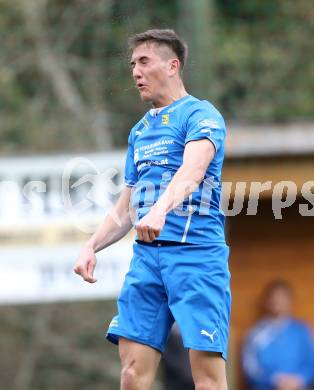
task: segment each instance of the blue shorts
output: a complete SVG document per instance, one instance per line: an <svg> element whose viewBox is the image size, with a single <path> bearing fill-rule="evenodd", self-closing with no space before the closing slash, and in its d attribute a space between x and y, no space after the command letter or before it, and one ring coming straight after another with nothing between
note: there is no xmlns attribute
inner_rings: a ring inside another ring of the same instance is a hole
<svg viewBox="0 0 314 390"><path fill-rule="evenodd" d="M224 244L201 245L197 244L168 246L163 244L157 246L134 243L134 254L120 294L117 302L118 310L118 315L113 318L108 329L106 338L117 345L120 336L152 347L162 352L164 351L170 330L175 320L180 329L185 347L196 350L220 352L223 358L227 359L227 351L231 300L230 283L230 275L228 267L229 247Z"/></svg>

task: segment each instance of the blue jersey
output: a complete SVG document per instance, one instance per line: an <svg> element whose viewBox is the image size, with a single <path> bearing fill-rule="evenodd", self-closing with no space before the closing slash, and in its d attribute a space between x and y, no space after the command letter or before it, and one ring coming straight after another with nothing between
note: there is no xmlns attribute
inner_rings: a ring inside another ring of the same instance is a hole
<svg viewBox="0 0 314 390"><path fill-rule="evenodd" d="M266 319L259 322L250 332L246 340L243 351L242 363L245 374L251 386L250 388L268 390L277 388L275 384L277 374L291 374L300 377L306 387L314 383L314 343L310 328L305 324L292 318L287 318L282 320L277 320Z"/></svg>
<svg viewBox="0 0 314 390"><path fill-rule="evenodd" d="M191 95L187 95L161 110L157 115L153 115L149 112L132 128L128 141L128 150L125 171L125 185L134 187L131 199L131 204L135 215L134 224L148 213L153 204L157 201L171 180L182 164L185 145L189 142L204 139L208 139L213 143L216 153L207 170L204 180L188 199L167 214L165 224L158 239L163 240L203 244L204 243L225 243L224 228L224 215L220 208L221 194L221 172L224 156L224 141L226 134L225 124L223 118L216 108L207 101L201 101Z"/></svg>

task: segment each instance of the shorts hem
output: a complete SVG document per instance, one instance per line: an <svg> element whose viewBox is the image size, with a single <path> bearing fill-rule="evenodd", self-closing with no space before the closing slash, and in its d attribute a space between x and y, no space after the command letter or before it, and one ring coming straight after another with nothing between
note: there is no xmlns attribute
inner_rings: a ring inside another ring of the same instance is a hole
<svg viewBox="0 0 314 390"><path fill-rule="evenodd" d="M210 352L214 352L221 353L222 357L226 362L227 360L227 353L220 347L209 347L197 345L189 344L184 344L184 347L190 349L200 351Z"/></svg>
<svg viewBox="0 0 314 390"><path fill-rule="evenodd" d="M120 331L108 331L106 335L106 339L117 346L119 343L119 337L123 337L132 341L137 342L141 344L146 345L155 349L162 353L163 353L165 348L162 347L162 346L148 340L147 340L133 336L125 332L118 330Z"/></svg>

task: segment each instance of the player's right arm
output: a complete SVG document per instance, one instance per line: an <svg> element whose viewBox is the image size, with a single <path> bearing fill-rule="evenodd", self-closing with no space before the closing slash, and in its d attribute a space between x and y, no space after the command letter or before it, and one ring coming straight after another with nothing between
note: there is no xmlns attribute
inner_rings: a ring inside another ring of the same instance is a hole
<svg viewBox="0 0 314 390"><path fill-rule="evenodd" d="M132 188L128 187L125 187L122 192L116 204L111 212L109 212L102 224L98 228L97 230L84 245L76 262L73 270L86 281L90 283L97 282L93 275L96 264L96 258L95 254L99 251L118 241L128 233L132 227L132 223L129 210L129 206Z"/></svg>

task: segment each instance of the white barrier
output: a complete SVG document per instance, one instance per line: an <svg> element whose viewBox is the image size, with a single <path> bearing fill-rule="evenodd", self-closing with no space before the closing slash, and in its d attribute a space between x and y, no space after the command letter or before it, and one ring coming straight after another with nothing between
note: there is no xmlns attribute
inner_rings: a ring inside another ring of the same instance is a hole
<svg viewBox="0 0 314 390"><path fill-rule="evenodd" d="M121 241L97 254L97 265L95 275L98 280L95 284L89 284L73 272L73 266L80 250L80 245L67 245L55 247L44 246L36 247L13 247L0 249L1 268L0 279L0 304L16 304L97 299L114 298L119 292L129 265L132 253L132 242L128 240Z"/></svg>
<svg viewBox="0 0 314 390"><path fill-rule="evenodd" d="M117 197L120 187L123 182L125 151L114 151L114 152L87 154L79 156L71 155L40 156L7 158L0 158L0 229L10 226L24 226L29 224L38 225L54 222L62 223L75 215L81 220L97 216L103 216Z"/></svg>

